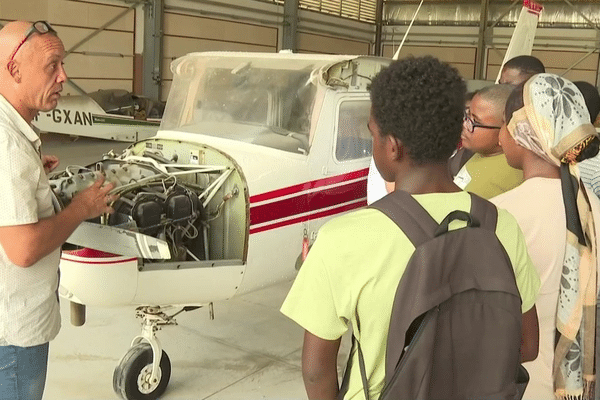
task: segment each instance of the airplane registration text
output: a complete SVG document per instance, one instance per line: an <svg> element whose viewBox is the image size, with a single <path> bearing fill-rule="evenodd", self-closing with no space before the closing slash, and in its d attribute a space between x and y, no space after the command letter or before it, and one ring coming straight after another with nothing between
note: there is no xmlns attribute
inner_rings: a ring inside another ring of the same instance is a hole
<svg viewBox="0 0 600 400"><path fill-rule="evenodd" d="M93 126L92 112L85 112L62 109L57 108L49 112L46 112L46 117L52 118L53 122L57 123L61 123L73 125ZM39 115L33 119L37 122Z"/></svg>

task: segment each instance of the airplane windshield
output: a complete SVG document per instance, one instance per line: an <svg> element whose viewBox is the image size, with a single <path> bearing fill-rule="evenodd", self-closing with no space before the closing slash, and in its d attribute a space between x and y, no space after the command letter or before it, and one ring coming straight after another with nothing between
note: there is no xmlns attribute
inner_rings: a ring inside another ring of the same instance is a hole
<svg viewBox="0 0 600 400"><path fill-rule="evenodd" d="M174 78L162 123L161 130L177 130L232 139L300 153L307 153L311 117L317 91L312 72L321 66L316 60L280 59L267 59L247 57L204 57L189 55L173 63Z"/></svg>

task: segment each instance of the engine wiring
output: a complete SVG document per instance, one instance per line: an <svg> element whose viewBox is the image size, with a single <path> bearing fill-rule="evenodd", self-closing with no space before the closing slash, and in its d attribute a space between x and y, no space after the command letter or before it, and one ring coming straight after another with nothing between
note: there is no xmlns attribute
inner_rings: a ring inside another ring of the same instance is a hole
<svg viewBox="0 0 600 400"><path fill-rule="evenodd" d="M100 224L138 232L142 234L152 236L167 243L174 258L181 260L195 260L208 259L210 223L223 215L226 203L240 192L236 186L219 200L218 193L222 193L224 186L235 169L229 166L176 164L176 159L168 160L160 155L146 152L140 157L130 152L126 152L118 157L107 157L87 167L72 165L53 178L51 185L61 205L67 205L76 193L84 189L101 174L105 176L107 182L113 182L116 186L108 193L119 195L111 204L115 213L101 215L98 221ZM212 213L207 210L209 203L219 201Z"/></svg>

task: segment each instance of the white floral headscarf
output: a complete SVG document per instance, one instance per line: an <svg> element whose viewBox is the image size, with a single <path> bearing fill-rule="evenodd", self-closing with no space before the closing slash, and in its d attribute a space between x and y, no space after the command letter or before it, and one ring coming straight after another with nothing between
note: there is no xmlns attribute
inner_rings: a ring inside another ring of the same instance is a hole
<svg viewBox="0 0 600 400"><path fill-rule="evenodd" d="M553 74L538 74L528 80L523 89L523 99L524 107L514 112L507 126L509 132L518 144L535 153L550 163L561 167L561 177L567 222L567 242L561 280L556 325L559 338L555 348L553 372L555 394L561 399L592 399L594 384L595 339L597 251L594 225L589 200L581 182L576 161L577 156L597 134L590 120L583 96L572 82Z"/></svg>

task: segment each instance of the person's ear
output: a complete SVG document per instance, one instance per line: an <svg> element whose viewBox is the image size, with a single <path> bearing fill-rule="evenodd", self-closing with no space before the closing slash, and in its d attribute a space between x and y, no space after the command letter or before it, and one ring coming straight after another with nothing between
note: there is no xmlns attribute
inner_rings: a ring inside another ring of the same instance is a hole
<svg viewBox="0 0 600 400"><path fill-rule="evenodd" d="M394 157L391 158L396 161L399 161L404 155L404 147L402 141L397 138L393 135L388 135L387 138L388 142L388 146L390 150L390 154Z"/></svg>
<svg viewBox="0 0 600 400"><path fill-rule="evenodd" d="M15 60L8 61L7 68L9 72L9 73L17 83L21 83L21 75L18 64Z"/></svg>

